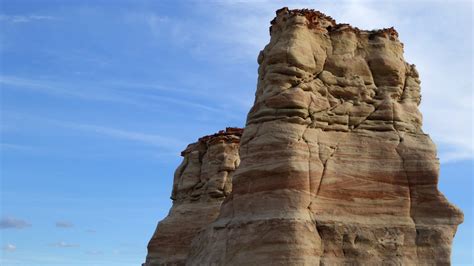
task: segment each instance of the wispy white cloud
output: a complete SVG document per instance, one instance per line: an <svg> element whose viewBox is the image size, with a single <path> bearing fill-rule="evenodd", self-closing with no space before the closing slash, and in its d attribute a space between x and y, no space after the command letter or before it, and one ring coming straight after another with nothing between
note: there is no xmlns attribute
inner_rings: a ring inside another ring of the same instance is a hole
<svg viewBox="0 0 474 266"><path fill-rule="evenodd" d="M190 20L185 18L181 18L182 23L175 23L176 21L166 16L151 12L146 12L142 13L135 13L129 14L125 17L129 20L133 20L133 23L143 23L148 29L155 40L159 41L163 41L164 38L170 38L168 39L177 45L183 45L193 39L194 33L190 28L186 28L187 24Z"/></svg>
<svg viewBox="0 0 474 266"><path fill-rule="evenodd" d="M56 227L61 228L70 228L74 227L74 224L70 222L66 221L57 221L55 224Z"/></svg>
<svg viewBox="0 0 474 266"><path fill-rule="evenodd" d="M95 133L101 135L115 138L128 140L138 142L145 144L150 145L157 147L162 147L172 149L181 149L186 146L182 141L172 138L163 136L156 134L150 134L139 132L132 131L113 128L95 125L85 124L77 124L65 122L60 123L67 127L86 131Z"/></svg>
<svg viewBox="0 0 474 266"><path fill-rule="evenodd" d="M108 89L96 89L93 91L82 88L76 88L69 86L66 84L58 83L47 80L38 80L19 77L1 75L0 78L0 85L7 86L9 87L3 87L4 89L12 87L23 90L28 90L57 96L72 97L89 100L107 101L131 104L137 104L137 103L119 95Z"/></svg>
<svg viewBox="0 0 474 266"><path fill-rule="evenodd" d="M32 225L28 222L24 220L12 217L5 217L0 220L0 229L23 229L31 226Z"/></svg>
<svg viewBox="0 0 474 266"><path fill-rule="evenodd" d="M104 254L103 251L97 250L92 250L84 252L88 255L94 255L92 256L102 255Z"/></svg>
<svg viewBox="0 0 474 266"><path fill-rule="evenodd" d="M208 18L197 24L195 18L172 17L151 11L143 13L132 11L126 15L125 20L131 23L143 23L160 42L164 39L171 40L192 50L196 56L229 61L238 60L253 61L269 39L268 31L269 21L273 18L275 10L285 5L291 8L314 8L333 16L338 22L349 23L358 27L368 29L395 26L399 32L405 47L407 60L417 65L421 75L423 100L421 108L425 116L424 127L438 145L447 147L440 147L440 156L442 163L458 159L473 159L473 142L472 129L467 125L472 125L473 111L471 104L474 99L472 92L472 66L468 56L462 57L456 56L460 54L472 55L472 31L452 31L450 21L456 21L456 24L469 25L470 21L459 21L458 11L472 7L469 1L457 1L452 5L446 6L436 0L428 5L422 2L413 4L408 1L402 1L395 3L387 1L361 1L351 0L335 2L331 1L321 1L317 3L307 0L287 1L283 2L267 0L253 1L240 1L220 0L214 1L210 9L208 1L195 1L193 7L199 15ZM217 97L215 91L200 95L204 90L171 88L157 84L138 83L121 81L111 86L102 84L82 84L77 89L66 83L2 76L0 80L0 84L60 96L91 100L107 101L132 105L142 108L158 108L165 109L169 106L180 106L213 113L222 113L231 117L236 106L242 109L247 108L251 102L251 98L230 97L224 105L221 97ZM23 21L56 19L49 16L14 16L0 15L0 21ZM440 17L438 13L443 13L443 23L437 22L434 28L432 19ZM176 96L154 94L154 91L178 93ZM209 97L204 101L200 101L198 97ZM450 77L456 77L454 84Z"/></svg>
<svg viewBox="0 0 474 266"><path fill-rule="evenodd" d="M15 245L10 243L8 243L2 247L2 250L9 252L13 252L17 250L15 249L17 249Z"/></svg>
<svg viewBox="0 0 474 266"><path fill-rule="evenodd" d="M148 25L152 34L160 33L162 37L180 44L186 44L196 56L236 62L255 60L259 52L269 41L269 30L270 22L273 18L276 10L284 6L291 8L312 8L320 10L337 18L339 22L350 23L355 26L366 29L389 27L395 16L389 11L385 11L374 1L359 1L355 0L341 1L320 1L316 2L309 0L285 1L286 2L267 0L249 1L214 0L210 9L208 1L196 1L195 9L204 14L210 21L203 21L199 23L192 19L172 18L167 17L165 21L161 20L148 19ZM155 17L150 13L145 13L142 17ZM387 1L382 6L391 5Z"/></svg>
<svg viewBox="0 0 474 266"><path fill-rule="evenodd" d="M37 21L46 21L57 20L58 18L52 16L42 15L10 15L0 14L0 22L17 23L27 23Z"/></svg>
<svg viewBox="0 0 474 266"><path fill-rule="evenodd" d="M115 63L111 57L107 55L95 53L86 49L71 49L66 52L61 50L52 49L48 48L41 51L39 53L43 54L52 60L52 61L65 66L80 64L86 65L90 68L99 67L106 67L111 65ZM81 75L84 72L79 71L75 71L75 74ZM89 73L86 71L91 70L86 68L81 70L87 73Z"/></svg>
<svg viewBox="0 0 474 266"><path fill-rule="evenodd" d="M132 11L126 13L123 19L128 23L134 24L137 23L144 22L149 25L147 26L154 27L155 27L160 24L164 24L170 21L169 17L167 16L151 12L140 12Z"/></svg>
<svg viewBox="0 0 474 266"><path fill-rule="evenodd" d="M472 107L465 108L455 103L448 104L448 100L443 103L435 104L425 103L422 109L424 115L424 128L438 146L438 156L440 159L441 163L448 163L466 160L470 160L474 159L474 147L472 111Z"/></svg>
<svg viewBox="0 0 474 266"><path fill-rule="evenodd" d="M149 95L137 93L133 93L133 95L139 95L146 98L154 100L158 102L165 102L178 105L181 106L191 107L208 111L213 112L221 112L224 110L204 104L187 100L184 100L177 97L157 96L153 95Z"/></svg>
<svg viewBox="0 0 474 266"><path fill-rule="evenodd" d="M457 162L461 161L472 160L474 156L472 150L471 152L461 149L456 149L458 150L446 151L439 153L440 161L443 164Z"/></svg>
<svg viewBox="0 0 474 266"><path fill-rule="evenodd" d="M9 143L0 143L0 150L8 150L25 151L29 151L33 150L33 147L24 145L21 145ZM2 127L0 131L4 131L5 129Z"/></svg>
<svg viewBox="0 0 474 266"><path fill-rule="evenodd" d="M163 105L166 104L172 107L177 106L192 109L196 109L207 112L217 113L232 117L236 106L240 106L240 101L229 99L227 103L231 104L225 108L221 105L216 104L222 101L222 97L218 93L210 92L205 93L201 90L195 89L196 90L174 88L152 83L137 83L124 81L120 83L116 81L112 82L81 83L80 86L71 86L70 83L20 77L0 75L0 85L3 85L3 89L10 89L25 90L49 95L57 97L62 97L73 98L83 100L109 102L119 104L131 105L138 108L157 110L170 110ZM156 94L156 92L166 92L166 96L162 94Z"/></svg>
<svg viewBox="0 0 474 266"><path fill-rule="evenodd" d="M12 129L2 129L2 132L16 132L29 131L35 128L38 130L38 126L44 127L44 129L55 134L59 131L74 132L88 136L125 141L129 143L135 143L137 147L136 151L141 156L145 155L149 158L158 158L163 161L168 157L173 157L187 146L187 141L168 135L158 134L151 132L146 132L108 126L59 120L19 113L6 112L2 115L9 117L8 123L17 123L21 121L23 127ZM54 153L53 149L40 146L28 146L12 144L7 144L1 147L5 151L13 149L20 152L34 152L35 154ZM102 151L97 155L102 156L107 156L107 151Z"/></svg>
<svg viewBox="0 0 474 266"><path fill-rule="evenodd" d="M148 13L146 14L134 14L137 18L143 19L150 28L153 33L158 35L160 31L161 27L160 26L164 25L169 26L168 22L170 21L168 17L162 16L152 13Z"/></svg>
<svg viewBox="0 0 474 266"><path fill-rule="evenodd" d="M59 242L58 242L50 244L50 246L62 248L73 248L80 247L80 245L78 244L70 243L62 241L61 241Z"/></svg>

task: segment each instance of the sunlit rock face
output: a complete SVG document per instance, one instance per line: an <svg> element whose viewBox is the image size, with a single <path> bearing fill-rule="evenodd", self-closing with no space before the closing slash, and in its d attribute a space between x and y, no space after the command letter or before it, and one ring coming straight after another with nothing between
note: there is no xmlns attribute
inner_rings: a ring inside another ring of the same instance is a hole
<svg viewBox="0 0 474 266"><path fill-rule="evenodd" d="M310 10L289 10L285 8L278 11L270 29L271 41L259 55L259 76L255 102L249 113L240 148L241 163L233 177L233 191L221 208L219 218L194 240L187 262L191 264L211 264L230 265L263 264L380 265L449 264L451 244L457 225L462 222L462 213L447 201L437 189L439 167L435 145L421 129L422 118L418 108L420 101L420 80L414 65L409 64L403 60L403 47L394 28L366 32L344 24L338 24L331 18L319 12Z"/></svg>
<svg viewBox="0 0 474 266"><path fill-rule="evenodd" d="M461 211L449 203L437 188L439 168L435 145L422 130L422 116L418 109L420 101L420 80L414 65L408 64L403 57L403 47L394 28L369 31L357 29L346 24L337 24L332 18L313 10L291 10L279 9L270 29L271 41L258 56L259 74L255 102L248 115L245 129L240 141L240 165L233 174L232 191L223 202L215 205L216 212L204 222L199 221L200 232L186 240L187 254L179 259L189 265L450 265L451 244L458 225L464 220ZM171 250L182 240L176 236L173 241L157 244L157 249Z"/></svg>
<svg viewBox="0 0 474 266"><path fill-rule="evenodd" d="M172 194L173 205L167 217L161 221L148 245L148 253L145 265L168 265L176 264L181 265L185 263L191 242L199 230L213 221L218 216L220 207L223 201L230 193L232 189L232 176L240 161L238 151L240 138L242 134L242 129L236 128L227 128L226 130L212 135L200 138L196 143L191 144L182 152L183 160L181 164L175 171Z"/></svg>

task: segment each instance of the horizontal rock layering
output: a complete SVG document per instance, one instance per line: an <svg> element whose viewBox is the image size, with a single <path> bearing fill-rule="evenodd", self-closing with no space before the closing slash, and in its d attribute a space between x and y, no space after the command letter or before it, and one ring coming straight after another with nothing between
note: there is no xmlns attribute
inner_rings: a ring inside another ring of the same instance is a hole
<svg viewBox="0 0 474 266"><path fill-rule="evenodd" d="M233 175L231 194L226 181L205 181L218 186L217 201L202 200L192 204L193 194L201 179L186 175L178 168L173 191L174 204L169 216L159 226L149 246L149 265L176 262L192 265L251 265L274 264L305 265L439 265L450 264L451 243L458 225L464 220L461 211L449 203L437 189L439 166L435 146L429 137L421 131L422 117L418 109L420 101L420 81L415 66L404 62L403 47L394 28L371 31L360 30L345 24L338 24L331 18L315 10L291 10L279 9L270 29L271 41L258 56L259 74L255 102L248 115L245 129L240 142L240 165ZM200 160L189 153L184 160L200 165ZM228 149L237 162L237 144ZM184 211L178 213L178 206L186 206ZM214 195L214 187L205 195ZM207 208L208 212L194 211ZM197 219L202 214L207 218Z"/></svg>
<svg viewBox="0 0 474 266"><path fill-rule="evenodd" d="M148 253L145 265L162 265L185 264L191 242L199 230L211 223L219 215L219 209L225 197L229 195L232 189L232 176L240 162L238 150L242 129L238 128L229 128L218 133L200 138L197 142L189 145L181 154L184 158L181 164L175 171L172 194L173 205L167 217L161 221L148 245Z"/></svg>

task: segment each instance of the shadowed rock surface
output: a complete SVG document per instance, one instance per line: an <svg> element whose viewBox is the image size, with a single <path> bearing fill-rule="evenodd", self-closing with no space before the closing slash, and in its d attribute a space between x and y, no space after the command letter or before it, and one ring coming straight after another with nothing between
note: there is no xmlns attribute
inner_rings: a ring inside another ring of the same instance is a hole
<svg viewBox="0 0 474 266"><path fill-rule="evenodd" d="M173 205L167 217L161 221L148 245L148 253L145 265L184 264L187 258L191 242L199 230L213 221L218 216L220 207L225 197L229 195L232 189L232 176L240 161L238 151L240 138L243 130L239 128L228 128L218 133L200 138L198 142L190 144L181 154L184 158L181 164L175 171L172 194Z"/></svg>
<svg viewBox="0 0 474 266"><path fill-rule="evenodd" d="M232 191L223 203L203 205L214 206L211 217L199 221L199 234L186 240L186 252L181 252L179 262L196 265L450 265L451 242L458 226L463 220L462 212L448 202L437 189L439 164L434 143L422 130L422 116L418 109L420 101L420 81L415 66L404 61L402 45L394 28L369 31L361 30L346 24L337 24L332 18L313 10L291 10L279 9L270 29L271 41L258 56L259 74L255 102L248 115L245 129L240 142L240 165L232 177ZM156 249L169 250L161 255L164 260L172 258L176 243L183 246L182 239L169 237L169 242L156 242ZM169 217L160 224L154 236L160 236L161 227L173 214L174 204ZM180 233L181 220L173 225L176 234Z"/></svg>

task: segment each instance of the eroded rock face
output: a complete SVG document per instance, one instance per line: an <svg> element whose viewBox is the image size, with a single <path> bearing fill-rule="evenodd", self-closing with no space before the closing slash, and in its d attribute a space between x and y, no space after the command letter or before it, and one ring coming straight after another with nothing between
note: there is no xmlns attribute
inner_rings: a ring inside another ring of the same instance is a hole
<svg viewBox="0 0 474 266"><path fill-rule="evenodd" d="M236 128L227 128L226 130L209 136L202 137L195 143L189 145L181 154L184 158L181 164L175 171L172 194L173 205L167 217L161 221L148 245L148 253L145 265L184 264L187 258L191 242L199 230L211 223L218 216L221 203L230 193L232 189L232 175L240 162L238 150L242 129Z"/></svg>
<svg viewBox="0 0 474 266"><path fill-rule="evenodd" d="M451 245L457 226L463 219L462 213L447 201L437 188L439 166L434 143L421 129L422 118L418 108L420 101L420 81L415 66L404 62L403 47L394 28L372 31L360 30L345 24L338 24L331 18L314 10L289 10L285 8L278 11L270 29L271 41L258 56L259 74L255 103L249 113L240 148L241 163L233 178L233 190L223 203L219 217L195 238L187 261L188 265L262 265L266 264L297 265L404 265L449 264Z"/></svg>
<svg viewBox="0 0 474 266"><path fill-rule="evenodd" d="M271 41L258 56L259 74L255 102L247 117L247 123L240 142L240 165L232 177L232 191L222 204L206 200L197 204L213 209L212 214L202 221L191 217L198 217L191 202L185 204L189 216L181 215L180 220L202 230L196 235L197 229L183 243L178 235L156 244L157 250L161 247L169 254L179 254L179 260L171 256L155 262L184 262L188 265L442 265L450 263L451 243L458 225L464 220L461 211L449 203L437 189L439 166L435 146L429 137L422 132L422 116L418 109L420 101L420 80L414 65L407 64L403 57L403 47L394 28L371 31L360 30L345 24L338 24L331 18L314 10L290 10L284 8L278 11L270 29ZM199 179L190 177L189 185L183 185L186 197L191 197ZM159 225L156 235L167 225L177 224L166 220ZM179 186L188 182L175 181L175 191L181 191ZM176 202L167 220L178 212ZM181 235L180 227L166 231Z"/></svg>

